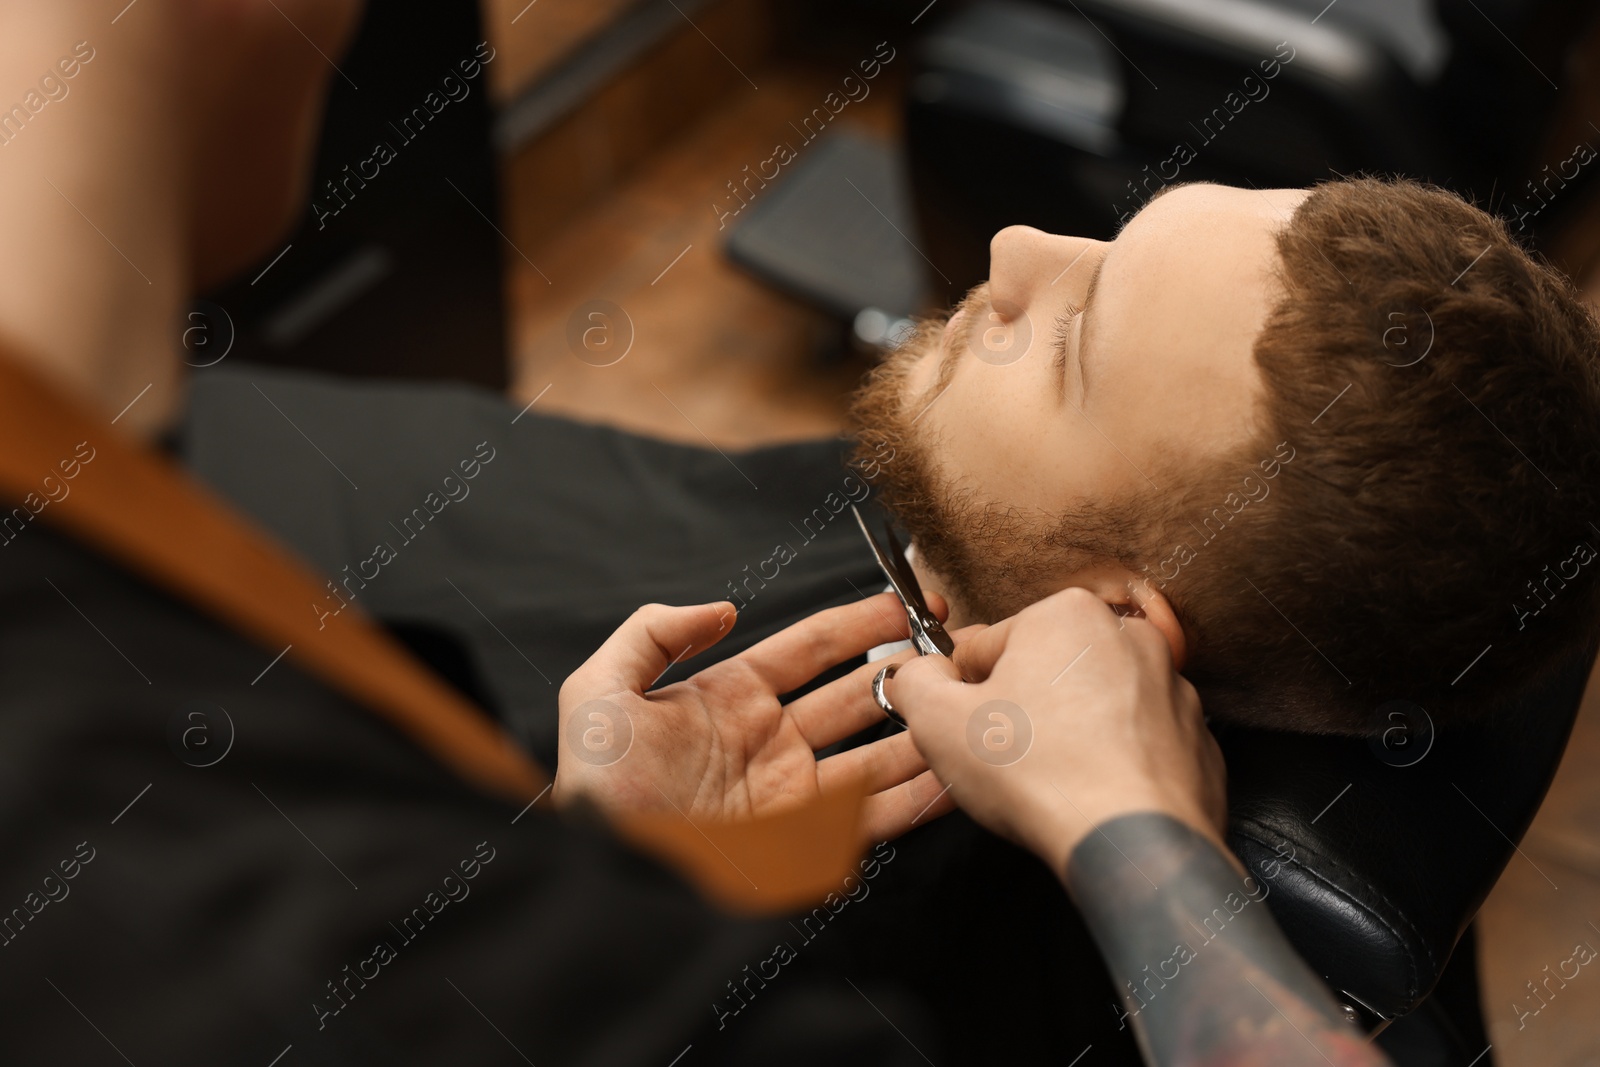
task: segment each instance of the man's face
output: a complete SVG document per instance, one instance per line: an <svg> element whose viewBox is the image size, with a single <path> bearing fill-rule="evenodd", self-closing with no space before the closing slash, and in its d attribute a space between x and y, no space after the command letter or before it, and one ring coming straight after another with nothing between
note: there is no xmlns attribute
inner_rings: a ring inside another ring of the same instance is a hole
<svg viewBox="0 0 1600 1067"><path fill-rule="evenodd" d="M1020 225L1003 230L992 240L990 281L974 290L946 322L931 322L891 355L857 398L855 414L865 449L886 441L895 451L878 450L878 485L917 543L920 578L952 600L953 622L994 621L1057 588L1081 584L1113 603L1129 603L1128 583L1139 574L1105 557L1107 552L1139 543L1140 520L1257 436L1261 386L1251 347L1279 294L1274 237L1307 193L1301 190L1255 190L1196 184L1171 189L1148 204L1111 242L1052 235Z"/></svg>

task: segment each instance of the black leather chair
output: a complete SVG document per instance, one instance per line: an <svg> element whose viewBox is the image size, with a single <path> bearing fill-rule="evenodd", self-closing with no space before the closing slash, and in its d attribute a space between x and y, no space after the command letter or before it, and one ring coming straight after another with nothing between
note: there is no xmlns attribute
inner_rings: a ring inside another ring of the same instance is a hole
<svg viewBox="0 0 1600 1067"><path fill-rule="evenodd" d="M1314 737L1247 730L1221 732L1230 774L1230 842L1253 873L1272 881L1267 903L1297 948L1369 1029L1377 1030L1418 1008L1439 983L1458 941L1506 865L1543 799L1567 742L1591 663L1586 657L1516 704L1479 724L1433 731L1426 716L1399 701L1388 715L1377 709L1374 736L1367 740ZM1447 709L1435 709L1434 718L1447 718Z"/></svg>

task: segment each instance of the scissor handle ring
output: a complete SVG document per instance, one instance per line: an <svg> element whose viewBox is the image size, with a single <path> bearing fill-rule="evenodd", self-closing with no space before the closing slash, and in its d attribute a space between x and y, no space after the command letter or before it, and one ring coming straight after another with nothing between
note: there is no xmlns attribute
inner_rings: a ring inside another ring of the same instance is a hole
<svg viewBox="0 0 1600 1067"><path fill-rule="evenodd" d="M886 681L894 676L898 665L890 664L883 668L874 676L871 687L873 697L878 706L883 710L888 717L903 727L906 726L905 720L893 707L886 695L884 687Z"/></svg>

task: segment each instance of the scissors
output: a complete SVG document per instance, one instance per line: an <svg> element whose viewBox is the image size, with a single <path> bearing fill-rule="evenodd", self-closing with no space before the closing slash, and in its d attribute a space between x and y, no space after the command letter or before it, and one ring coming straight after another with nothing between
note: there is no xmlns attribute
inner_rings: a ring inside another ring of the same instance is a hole
<svg viewBox="0 0 1600 1067"><path fill-rule="evenodd" d="M883 532L887 547L881 544L858 509L853 504L851 509L882 570L908 616L911 642L919 655L939 655L950 657L954 650L954 643L940 622L928 608L917 580L898 540L889 525L884 523ZM884 683L894 675L898 665L887 665L876 674L872 683L872 694L876 703L889 717L902 726L906 725L902 716L893 708L884 691Z"/></svg>

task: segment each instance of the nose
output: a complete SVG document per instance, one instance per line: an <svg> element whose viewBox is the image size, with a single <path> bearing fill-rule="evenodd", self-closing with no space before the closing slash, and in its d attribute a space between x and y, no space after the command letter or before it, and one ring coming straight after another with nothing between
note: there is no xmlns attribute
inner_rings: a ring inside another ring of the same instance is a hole
<svg viewBox="0 0 1600 1067"><path fill-rule="evenodd" d="M1095 257L1091 254L1101 242L1092 239L1050 234L1030 226L1014 225L1001 230L991 239L990 298L994 310L1004 319L1009 320L1026 311L1045 291L1055 286L1064 286L1063 299L1082 299L1075 295L1084 285Z"/></svg>

